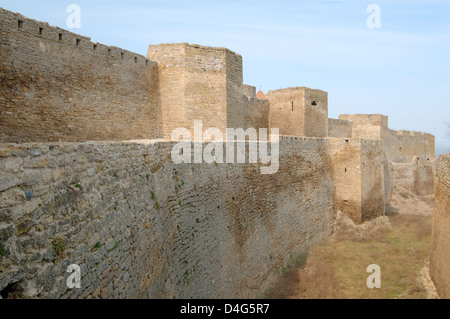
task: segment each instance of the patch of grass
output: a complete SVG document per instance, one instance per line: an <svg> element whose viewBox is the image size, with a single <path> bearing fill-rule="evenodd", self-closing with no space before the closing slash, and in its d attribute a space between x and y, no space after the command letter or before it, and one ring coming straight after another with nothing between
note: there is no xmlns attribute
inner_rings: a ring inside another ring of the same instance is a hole
<svg viewBox="0 0 450 319"><path fill-rule="evenodd" d="M159 202L156 202L154 206L155 209L159 211L161 207Z"/></svg>
<svg viewBox="0 0 450 319"><path fill-rule="evenodd" d="M392 228L364 241L357 241L345 240L324 242L310 251L305 267L303 268L298 265L285 271L277 283L266 293L266 297L275 298L317 299L326 298L381 299L387 298L416 299L426 298L426 292L420 280L420 272L429 253L431 234L431 217L399 215L390 217ZM381 269L381 289L369 289L365 283L370 273L365 272L370 264L378 264Z"/></svg>
<svg viewBox="0 0 450 319"><path fill-rule="evenodd" d="M152 200L156 200L157 199L156 195L152 190L151 193L151 198Z"/></svg>
<svg viewBox="0 0 450 319"><path fill-rule="evenodd" d="M0 255L1 257L4 253L6 249L5 249L4 245L0 243Z"/></svg>
<svg viewBox="0 0 450 319"><path fill-rule="evenodd" d="M275 297L275 288L273 287L271 288L269 288L265 293L265 298L270 299L274 299Z"/></svg>
<svg viewBox="0 0 450 319"><path fill-rule="evenodd" d="M100 249L102 246L103 245L99 242L97 242L92 249L92 251L94 251Z"/></svg>
<svg viewBox="0 0 450 319"><path fill-rule="evenodd" d="M189 285L191 280L190 277L190 275L194 273L196 271L196 267L195 266L191 269L186 268L186 270L184 274L183 275L183 284L185 285Z"/></svg>
<svg viewBox="0 0 450 319"><path fill-rule="evenodd" d="M65 241L61 238L58 237L52 240L52 245L57 255L60 256L64 253L66 246L66 245Z"/></svg>

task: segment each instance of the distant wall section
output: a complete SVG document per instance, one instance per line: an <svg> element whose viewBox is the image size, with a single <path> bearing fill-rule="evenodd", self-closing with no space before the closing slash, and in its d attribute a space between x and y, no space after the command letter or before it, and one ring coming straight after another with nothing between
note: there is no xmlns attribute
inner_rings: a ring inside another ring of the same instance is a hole
<svg viewBox="0 0 450 319"><path fill-rule="evenodd" d="M244 128L246 129L251 128L255 128L259 133L259 129L262 128L268 129L267 135L270 136L269 125L269 101L265 100L261 100L254 98L248 98L245 96L243 96L243 103L245 111L244 122Z"/></svg>
<svg viewBox="0 0 450 319"><path fill-rule="evenodd" d="M324 137L328 136L328 93L320 90L315 90L303 87L290 88L271 91L266 95L270 103L269 114L269 120L271 128L280 128L280 135L300 136L311 137Z"/></svg>
<svg viewBox="0 0 450 319"><path fill-rule="evenodd" d="M118 48L91 42L89 38L72 33L0 8L0 84L0 141L16 142L27 141L64 141L115 140L139 138L157 138L161 136L159 124L161 115L158 97L158 79L156 65L143 56Z"/></svg>

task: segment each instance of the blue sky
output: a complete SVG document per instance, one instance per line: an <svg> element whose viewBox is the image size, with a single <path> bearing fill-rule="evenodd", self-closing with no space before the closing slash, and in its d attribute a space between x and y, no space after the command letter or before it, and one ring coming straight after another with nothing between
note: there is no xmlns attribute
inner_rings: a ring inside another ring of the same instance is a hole
<svg viewBox="0 0 450 319"><path fill-rule="evenodd" d="M91 37L93 41L116 46L146 55L148 44L183 42L211 46L226 47L242 55L244 62L244 82L264 91L294 86L305 86L329 91L329 116L335 118L340 114L352 113L381 113L389 116L389 128L430 132L436 136L437 153L450 152L450 142L446 122L450 122L450 0L390 0L386 1L370 0L250 1L243 0L213 1L144 1L140 0L124 1L111 0L69 1L48 1L0 0L0 7L67 29L66 21L69 14L65 11L69 4L78 4L81 9L81 29L70 29L74 32ZM369 4L378 4L381 9L381 29L368 29L366 22L370 14L366 10Z"/></svg>

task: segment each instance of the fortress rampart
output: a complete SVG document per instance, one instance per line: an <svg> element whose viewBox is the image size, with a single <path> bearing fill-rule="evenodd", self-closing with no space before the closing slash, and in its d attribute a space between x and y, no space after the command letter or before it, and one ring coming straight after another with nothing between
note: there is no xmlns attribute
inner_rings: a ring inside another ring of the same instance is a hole
<svg viewBox="0 0 450 319"><path fill-rule="evenodd" d="M336 214L339 209L359 224L383 214L394 184L431 185L428 166L434 161L434 136L424 133L389 130L387 115L342 115L339 120L328 119L328 92L302 87L268 91L266 98L252 86L243 84L242 57L226 48L213 48L185 43L150 45L147 57L124 50L91 42L88 38L0 9L0 243L5 250L1 257L0 291L18 283L27 297L91 297L210 298L255 297L271 285L291 257L297 257L331 235ZM175 164L171 159L171 133L178 127L193 129L194 120L202 120L204 128L280 128L280 168L275 175L260 175L260 164ZM72 263L81 264L83 290L67 290L65 268ZM408 164L418 156L422 166ZM64 242L64 251L54 245Z"/></svg>
<svg viewBox="0 0 450 319"><path fill-rule="evenodd" d="M436 186L435 189L435 203L432 228L431 257L430 260L430 273L441 298L450 299L450 244L450 200L450 154L440 155L438 165Z"/></svg>
<svg viewBox="0 0 450 319"><path fill-rule="evenodd" d="M0 50L0 89L2 93L0 97L0 140L4 142L114 140L149 137L158 138L161 113L158 98L157 65L144 57L128 51L91 42L89 38L83 37L7 11L0 8L0 27L1 31Z"/></svg>
<svg viewBox="0 0 450 319"><path fill-rule="evenodd" d="M0 291L12 283L20 283L27 297L78 298L94 297L105 298L234 298L257 297L274 282L284 266L293 258L305 253L314 245L331 235L335 214L332 163L325 139L280 137L280 168L277 174L261 176L258 164L217 165L211 164L174 164L169 158L174 143L166 141L140 141L118 142L2 144L0 148L0 241L7 249L1 257ZM76 263L81 267L83 289L66 289L66 266ZM65 241L65 250L58 255L52 243L57 237Z"/></svg>
<svg viewBox="0 0 450 319"><path fill-rule="evenodd" d="M392 130L388 128L388 117L380 114L359 114L349 115L340 115L339 119L350 122L352 129L352 133L351 137L355 138L376 139L383 139L385 152L388 160L392 162L410 162L416 156L427 159L434 158L435 144L435 137L427 133L402 130L398 131Z"/></svg>
<svg viewBox="0 0 450 319"><path fill-rule="evenodd" d="M330 150L333 166L333 177L336 187L336 202L338 209L350 216L356 223L361 223L385 214L385 195L383 169L383 159L382 142L378 140L352 139L329 139L330 145Z"/></svg>

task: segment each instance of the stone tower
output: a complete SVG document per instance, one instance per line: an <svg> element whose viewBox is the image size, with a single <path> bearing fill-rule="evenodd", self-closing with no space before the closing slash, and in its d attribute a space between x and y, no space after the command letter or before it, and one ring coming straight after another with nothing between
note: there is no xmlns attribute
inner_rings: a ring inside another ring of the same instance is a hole
<svg viewBox="0 0 450 319"><path fill-rule="evenodd" d="M237 128L244 126L243 89L242 58L241 56L225 48L214 48L184 43L180 44L149 45L148 58L158 63L159 91L160 100L162 107L162 132L163 138L170 139L173 130L180 127L188 128L193 132L194 120L202 120L204 128L216 127L225 132L227 127Z"/></svg>
<svg viewBox="0 0 450 319"><path fill-rule="evenodd" d="M280 135L302 136L309 137L327 137L328 133L328 96L327 92L303 87L295 87L293 88L282 89L268 92L267 97L270 103L269 114L271 128L280 128Z"/></svg>

